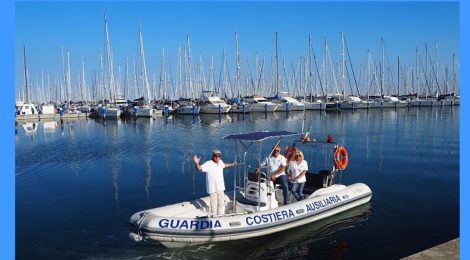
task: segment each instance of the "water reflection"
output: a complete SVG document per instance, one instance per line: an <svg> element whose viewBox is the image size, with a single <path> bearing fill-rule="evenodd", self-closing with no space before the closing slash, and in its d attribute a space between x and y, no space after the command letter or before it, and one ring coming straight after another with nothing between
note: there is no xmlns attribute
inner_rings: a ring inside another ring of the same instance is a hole
<svg viewBox="0 0 470 260"><path fill-rule="evenodd" d="M348 243L357 241L350 241L346 238L338 241L337 233L350 229L356 228L368 220L371 215L370 203L368 203L321 220L284 231L260 237L221 243L205 245L173 250L157 255L157 257L165 256L178 259L197 258L203 259L210 258L218 259L230 256L235 256L240 259L307 259L312 258L311 245L321 241L327 243L332 248L326 255L314 254L317 259L343 259L339 257L347 251Z"/></svg>
<svg viewBox="0 0 470 260"><path fill-rule="evenodd" d="M145 184L145 191L147 203L150 205L151 200L150 197L150 189L152 177L151 161L147 157L146 162L146 167Z"/></svg>
<svg viewBox="0 0 470 260"><path fill-rule="evenodd" d="M199 115L176 115L174 119L179 121L181 125L188 126L190 127L201 122Z"/></svg>
<svg viewBox="0 0 470 260"><path fill-rule="evenodd" d="M55 133L55 132L58 127L58 122L56 121L51 121L47 122L43 122L43 130L44 134L51 134Z"/></svg>
<svg viewBox="0 0 470 260"><path fill-rule="evenodd" d="M337 248L333 251L329 258L337 259L343 251L338 249L335 239L335 234L341 231L357 227L362 223L368 220L371 214L370 207L370 203L366 204L339 214L334 215L328 218L274 235L261 239L254 239L252 242L259 246L260 251L252 253L248 258L277 258L278 256L290 258L295 257L305 257L309 255L309 245L317 241L325 239L330 241L330 243ZM340 245L344 245L348 242L343 240ZM265 241L271 241L268 243L262 243Z"/></svg>
<svg viewBox="0 0 470 260"><path fill-rule="evenodd" d="M128 241L125 225L130 215L138 211L206 195L205 176L195 171L191 159L194 153L201 155L203 161L210 159L211 150L215 148L222 150L224 160L231 161L237 156L231 142L220 141L224 135L243 132L273 130L301 131L303 112L259 114L178 116L170 118L142 118L123 120L105 120L79 119L53 123L49 122L17 123L15 164L18 223L24 223L17 231L17 247L27 259L46 253L53 253L56 259L97 257L114 258L138 258L147 253L151 257L162 251L177 258L314 258L326 259L340 257L345 254L352 258L359 258L364 250L384 259L389 242L398 252L391 257L396 258L426 245L458 235L459 133L459 108L423 108L419 109L377 110L333 113L307 111L305 129L309 129L313 137L324 142L328 133L348 149L350 162L342 178L345 184L363 182L370 185L374 193L372 201L373 216L366 213L368 230L360 229L361 221L325 221L262 238L223 243L216 243L184 250L168 250L149 245L136 245ZM321 169L332 163L331 152L323 148L313 152L303 146L302 150L312 169ZM225 182L228 190L237 181L234 168L226 172ZM98 213L100 217L94 219L92 236L80 237L82 230L90 225L90 218ZM76 205L76 211L71 225L69 205ZM28 224L31 219L37 219L42 225ZM446 196L429 196L437 190ZM58 229L79 235L69 237ZM259 153L261 158L267 155L266 149ZM331 227L329 232L318 223ZM374 248L366 242L374 240ZM58 236L64 246L58 245ZM293 144L291 140L281 145ZM120 252L113 257L110 252Z"/></svg>
<svg viewBox="0 0 470 260"><path fill-rule="evenodd" d="M22 123L22 126L26 135L30 136L34 136L36 134L38 123L34 122L24 122L26 123Z"/></svg>
<svg viewBox="0 0 470 260"><path fill-rule="evenodd" d="M212 128L217 128L220 124L230 122L232 121L232 115L228 114L199 114L200 122L201 125L204 126L208 126Z"/></svg>

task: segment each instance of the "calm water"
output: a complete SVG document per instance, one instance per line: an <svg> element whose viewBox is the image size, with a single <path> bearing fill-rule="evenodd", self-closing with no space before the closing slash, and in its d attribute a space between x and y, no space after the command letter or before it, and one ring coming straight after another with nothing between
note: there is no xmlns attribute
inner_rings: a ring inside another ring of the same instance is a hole
<svg viewBox="0 0 470 260"><path fill-rule="evenodd" d="M409 255L459 236L459 107L446 107L328 113L308 112L306 124L317 139L324 140L329 133L349 150L349 168L341 175L340 182L346 184L361 182L368 184L373 192L372 200L368 204L317 223L260 238L198 246L175 250L148 243L136 243L128 239L127 221L132 214L141 210L206 196L205 175L195 171L190 159L194 153L202 155L204 160L209 159L212 148L221 148L225 161L232 161L235 155L232 143L220 140L223 136L234 133L267 130L301 131L302 113L241 115L182 117L112 121L79 120L60 123L51 122L16 125L16 259L141 259L164 258L193 259L226 258L304 258L393 259ZM227 190L232 186L233 167L225 175ZM323 158L310 165L322 169ZM307 158L316 158L317 154L304 150Z"/></svg>

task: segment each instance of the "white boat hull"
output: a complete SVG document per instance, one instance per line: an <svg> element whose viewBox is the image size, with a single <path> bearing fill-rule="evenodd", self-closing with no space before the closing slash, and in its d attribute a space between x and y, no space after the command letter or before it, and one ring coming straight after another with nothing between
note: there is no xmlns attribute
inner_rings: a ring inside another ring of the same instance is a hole
<svg viewBox="0 0 470 260"><path fill-rule="evenodd" d="M341 105L341 109L366 109L370 107L371 103L363 102L342 102Z"/></svg>
<svg viewBox="0 0 470 260"><path fill-rule="evenodd" d="M120 109L114 108L107 108L102 110L101 109L102 116L106 118L119 118L121 115L122 111Z"/></svg>
<svg viewBox="0 0 470 260"><path fill-rule="evenodd" d="M413 100L409 101L411 107L430 107L434 106L439 105L439 102L437 100L429 99L425 99L421 100Z"/></svg>
<svg viewBox="0 0 470 260"><path fill-rule="evenodd" d="M231 105L230 112L233 113L250 113L251 111L251 105L249 104L244 104L240 105Z"/></svg>
<svg viewBox="0 0 470 260"><path fill-rule="evenodd" d="M325 110L326 106L326 104L322 102L305 102L305 109L308 110Z"/></svg>
<svg viewBox="0 0 470 260"><path fill-rule="evenodd" d="M56 114L56 110L54 106L52 105L43 105L41 108L41 114L46 115L54 115Z"/></svg>
<svg viewBox="0 0 470 260"><path fill-rule="evenodd" d="M176 109L176 114L183 115L196 115L200 113L200 107L193 105L181 105L183 106L178 106Z"/></svg>
<svg viewBox="0 0 470 260"><path fill-rule="evenodd" d="M231 106L229 105L204 105L200 107L200 113L209 114L224 114L229 112L231 108Z"/></svg>
<svg viewBox="0 0 470 260"><path fill-rule="evenodd" d="M370 108L397 108L408 107L408 103L406 102L375 102L371 104Z"/></svg>
<svg viewBox="0 0 470 260"><path fill-rule="evenodd" d="M304 104L299 102L300 103L290 103L286 102L279 104L279 105L276 110L277 111L284 111L282 112L291 111L303 111L305 106Z"/></svg>
<svg viewBox="0 0 470 260"><path fill-rule="evenodd" d="M157 115L157 110L152 108L137 108L135 112L135 116L140 117L151 117L155 115Z"/></svg>
<svg viewBox="0 0 470 260"><path fill-rule="evenodd" d="M455 100L450 100L446 99L448 100L442 100L438 101L439 105L442 106L453 106L455 102L453 101Z"/></svg>
<svg viewBox="0 0 470 260"><path fill-rule="evenodd" d="M252 103L250 112L272 112L276 111L277 107L278 107L276 104L272 103Z"/></svg>
<svg viewBox="0 0 470 260"><path fill-rule="evenodd" d="M372 193L368 185L357 183L349 186L335 185L315 191L307 198L297 202L271 209L256 212L257 206L251 206L236 201L236 212L233 212L233 201L230 197L234 193L227 193L226 199L228 211L225 215L213 217L207 216L209 197L148 210L135 213L129 221L131 225L132 231L129 236L136 241L145 240L157 241L168 247L179 247L210 242L216 242L243 239L261 236L285 230L323 219L366 203L371 199Z"/></svg>
<svg viewBox="0 0 470 260"><path fill-rule="evenodd" d="M340 109L341 103L339 102L329 102L325 104L325 111L339 111Z"/></svg>

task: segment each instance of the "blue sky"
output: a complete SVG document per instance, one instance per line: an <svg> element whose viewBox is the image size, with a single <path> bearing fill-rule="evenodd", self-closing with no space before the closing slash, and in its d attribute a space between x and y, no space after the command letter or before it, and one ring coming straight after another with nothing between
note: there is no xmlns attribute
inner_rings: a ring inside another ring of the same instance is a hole
<svg viewBox="0 0 470 260"><path fill-rule="evenodd" d="M296 65L300 56L306 56L308 33L312 35L314 50L319 58L323 58L323 38L327 39L332 58L339 59L340 33L344 32L354 66L365 62L368 48L377 60L380 55L380 37L384 38L387 58L392 65L399 55L401 64L414 64L416 46L424 53L424 43L428 44L430 54L434 59L434 46L437 42L440 62L451 67L453 52L459 57L459 2L344 2L338 3L318 2L137 2L17 2L15 14L16 62L16 88L23 86L23 76L22 45L26 46L30 80L34 83L42 71L52 75L61 73L61 46L70 51L72 75L72 80L76 80L82 54L85 54L86 77L90 78L92 69L99 66L99 50L104 48L104 33L103 10L107 11L111 43L114 54L115 69L120 65L124 71L126 57L139 60L137 29L137 21L141 16L144 42L150 81L154 72L159 73L162 48L167 48L173 75L176 67L178 44L185 45L185 35L190 34L193 61L197 61L200 52L203 56L206 70L210 53L214 55L216 71L220 68L222 49L226 48L229 64L233 64L235 55L234 32L238 31L242 61L249 60L254 67L255 53L266 56L267 62L274 53L275 31L279 32L279 47L281 58Z"/></svg>

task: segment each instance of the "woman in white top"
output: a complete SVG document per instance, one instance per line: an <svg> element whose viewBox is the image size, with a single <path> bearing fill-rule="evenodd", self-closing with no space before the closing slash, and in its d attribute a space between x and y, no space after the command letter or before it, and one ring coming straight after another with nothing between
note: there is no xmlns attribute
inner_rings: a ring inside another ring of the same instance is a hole
<svg viewBox="0 0 470 260"><path fill-rule="evenodd" d="M302 194L303 190L306 180L306 176L305 176L308 170L308 165L306 161L304 160L304 156L302 152L298 149L294 155L294 160L292 160L289 164L289 174L293 183L292 188L292 192L297 200L299 202L302 198Z"/></svg>

